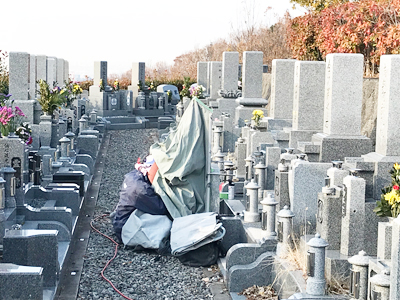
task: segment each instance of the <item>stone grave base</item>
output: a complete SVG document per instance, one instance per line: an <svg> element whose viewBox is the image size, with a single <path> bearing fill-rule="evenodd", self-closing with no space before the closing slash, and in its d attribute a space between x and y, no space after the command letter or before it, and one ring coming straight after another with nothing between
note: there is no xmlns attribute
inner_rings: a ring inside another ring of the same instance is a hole
<svg viewBox="0 0 400 300"><path fill-rule="evenodd" d="M267 109L261 106L247 106L239 105L235 110L235 124L239 126L239 127L243 127L245 124L245 120L249 120L247 121L250 122L253 115L252 114L254 110L261 110L263 111L265 116L267 115Z"/></svg>
<svg viewBox="0 0 400 300"><path fill-rule="evenodd" d="M345 157L356 157L371 152L372 146L372 141L368 138L364 136L349 136L329 135L322 133L318 133L312 136L312 141L314 145L319 145L320 149L319 162L330 162L334 160L344 160Z"/></svg>
<svg viewBox="0 0 400 300"><path fill-rule="evenodd" d="M285 128L291 128L292 126L292 120L288 119L275 119L268 117L267 119L266 117L267 126L266 126L268 131L277 130L282 130Z"/></svg>
<svg viewBox="0 0 400 300"><path fill-rule="evenodd" d="M292 148L297 149L298 147L298 142L311 142L312 138L313 135L319 132L315 131L309 130L291 130L289 133L289 147Z"/></svg>

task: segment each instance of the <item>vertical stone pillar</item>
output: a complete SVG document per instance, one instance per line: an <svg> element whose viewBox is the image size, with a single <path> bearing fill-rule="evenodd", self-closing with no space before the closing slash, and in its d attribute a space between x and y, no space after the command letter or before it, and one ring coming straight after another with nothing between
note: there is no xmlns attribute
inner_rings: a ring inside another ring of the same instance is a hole
<svg viewBox="0 0 400 300"><path fill-rule="evenodd" d="M46 74L46 80L49 85L49 86L51 90L54 86L54 82L56 82L57 66L56 58L54 57L47 57Z"/></svg>
<svg viewBox="0 0 400 300"><path fill-rule="evenodd" d="M221 87L222 67L222 62L212 61L214 62L210 62L210 90L209 94L211 99L217 99L219 95L218 96L218 91Z"/></svg>
<svg viewBox="0 0 400 300"><path fill-rule="evenodd" d="M341 245L340 252L345 255L355 255L364 248L364 242L365 202L365 188L366 184L364 179L353 175L350 175L345 177L343 181L345 186L345 195L343 198L342 210Z"/></svg>
<svg viewBox="0 0 400 300"><path fill-rule="evenodd" d="M231 91L236 92L238 88L238 78L236 70L238 69L239 61L239 53L237 52L223 52L222 73L222 90L229 92Z"/></svg>
<svg viewBox="0 0 400 300"><path fill-rule="evenodd" d="M12 94L12 99L19 100L28 100L29 80L29 63L30 55L25 52L9 52L9 93Z"/></svg>
<svg viewBox="0 0 400 300"><path fill-rule="evenodd" d="M28 99L31 100L36 98L36 56L32 54L30 54L29 59L29 92Z"/></svg>
<svg viewBox="0 0 400 300"><path fill-rule="evenodd" d="M198 62L197 65L197 84L202 86L207 89L207 62ZM208 90L206 90L206 93L208 93Z"/></svg>
<svg viewBox="0 0 400 300"><path fill-rule="evenodd" d="M258 189L260 188L257 184L253 178L251 182L246 185L246 190L249 196L249 203L248 210L244 212L244 222L259 222L260 220L260 214L258 210Z"/></svg>
<svg viewBox="0 0 400 300"><path fill-rule="evenodd" d="M293 119L293 104L294 82L294 76L295 64L296 60L288 59L274 59L272 62L272 69L270 107L270 117L274 119Z"/></svg>
<svg viewBox="0 0 400 300"><path fill-rule="evenodd" d="M263 205L262 220L262 230L266 230L266 236L269 237L276 237L277 235L276 231L275 230L275 223L276 205L279 204L277 203L272 195L268 193L267 197L263 199L260 203Z"/></svg>
<svg viewBox="0 0 400 300"><path fill-rule="evenodd" d="M342 135L359 136L361 131L361 121L362 101L363 93L362 89L363 85L363 68L364 58L362 54L355 54L333 53L326 56L325 95L324 124L323 133L330 135Z"/></svg>
<svg viewBox="0 0 400 300"><path fill-rule="evenodd" d="M350 278L350 292L353 297L352 299L367 300L368 298L368 274L369 258L364 251L360 251L358 254L348 259L348 261L352 266Z"/></svg>
<svg viewBox="0 0 400 300"><path fill-rule="evenodd" d="M306 291L307 294L315 296L321 296L325 295L326 286L325 273L325 248L329 245L325 240L321 238L319 234L317 233L314 238L313 238L307 243L309 247L308 254L308 262L307 267L308 275Z"/></svg>
<svg viewBox="0 0 400 300"><path fill-rule="evenodd" d="M64 137L59 140L59 141L61 145L61 154L60 152L61 158L65 158L69 157L68 149L71 141L68 138Z"/></svg>
<svg viewBox="0 0 400 300"><path fill-rule="evenodd" d="M286 257L288 253L291 246L292 240L291 236L293 231L292 220L295 215L289 208L288 206L284 206L282 210L279 211L277 215L278 217L278 234L277 257Z"/></svg>
<svg viewBox="0 0 400 300"><path fill-rule="evenodd" d="M387 270L383 270L382 273L374 275L374 276L370 278L371 290L371 300L377 299L384 300L389 300L390 298L390 272Z"/></svg>

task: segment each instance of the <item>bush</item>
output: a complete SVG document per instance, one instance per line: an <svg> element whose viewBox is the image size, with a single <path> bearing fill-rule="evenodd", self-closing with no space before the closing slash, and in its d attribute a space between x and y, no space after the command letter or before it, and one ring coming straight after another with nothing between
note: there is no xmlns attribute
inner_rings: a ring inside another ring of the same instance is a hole
<svg viewBox="0 0 400 300"><path fill-rule="evenodd" d="M7 70L7 68L5 64L5 60L8 56L8 53L4 51L0 50L0 93L6 95L9 93L9 74Z"/></svg>
<svg viewBox="0 0 400 300"><path fill-rule="evenodd" d="M343 53L360 53L364 55L364 70L366 75L373 75L379 72L379 68L380 56L384 54L400 54L400 46L400 1L382 0L365 0L361 1L351 2L336 5L326 8L319 12L310 12L304 16L295 18L288 24L288 44L292 51L295 58L300 59L309 59L320 60L325 58L327 54L336 52Z"/></svg>

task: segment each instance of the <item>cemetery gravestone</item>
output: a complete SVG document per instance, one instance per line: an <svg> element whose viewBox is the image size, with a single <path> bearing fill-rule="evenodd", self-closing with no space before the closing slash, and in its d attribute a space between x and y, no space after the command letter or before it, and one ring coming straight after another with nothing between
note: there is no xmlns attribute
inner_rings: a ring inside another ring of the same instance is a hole
<svg viewBox="0 0 400 300"><path fill-rule="evenodd" d="M12 94L12 98L18 100L28 100L29 78L29 59L30 57L28 53L24 52L10 52L9 57L9 93Z"/></svg>

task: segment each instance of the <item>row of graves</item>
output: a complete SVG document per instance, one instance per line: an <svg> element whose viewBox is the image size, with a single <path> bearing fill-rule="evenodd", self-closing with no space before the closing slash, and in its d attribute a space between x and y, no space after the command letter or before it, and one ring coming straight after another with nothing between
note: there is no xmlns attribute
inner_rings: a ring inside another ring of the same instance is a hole
<svg viewBox="0 0 400 300"><path fill-rule="evenodd" d="M180 102L180 98L178 88L173 85L164 84L157 87L157 91L151 91L149 87L145 86L145 62L132 63L132 83L127 90L122 90L117 87L112 87L107 85L107 61L94 62L94 76L93 85L89 89L89 96L91 108L96 110L99 116L103 116L108 124L108 129L149 128L156 128L163 129L170 125L170 123L175 121L176 105Z"/></svg>
<svg viewBox="0 0 400 300"><path fill-rule="evenodd" d="M398 216L400 154L398 138L399 129L395 115L399 103L400 55L383 55L381 59L375 147L371 139L361 134L361 114L363 99L363 56L359 54L329 54L324 62L279 59L272 62L271 91L268 117L266 106L268 101L262 98L263 53L250 51L243 54L243 63L241 67L242 91L238 91L239 52L224 52L222 62L198 62L198 83L206 86L208 97L202 101L213 109L212 120L211 172L215 180L210 182L213 195L210 209L221 213L226 233L222 243L228 254L218 261L233 299L242 299L236 293L252 285L272 285L282 299L399 299L400 218L392 218ZM306 275L292 267L289 259L297 254L302 259ZM335 295L327 292L327 286L339 288Z"/></svg>
<svg viewBox="0 0 400 300"><path fill-rule="evenodd" d="M77 220L86 192L94 177L94 169L96 160L106 127L106 122L97 116L97 112L93 110L89 113L86 99L76 99L67 107L63 106L52 114L42 113L42 108L36 98L40 80L44 80L50 83L50 89L54 88L52 83L68 81L68 62L62 59L40 55L34 55L22 52L10 52L9 57L10 91L13 109L19 112L19 116L31 129L31 137L27 143L11 130L8 135L2 130L0 141L0 248L2 255L0 262L0 299L53 299L55 295L72 236L77 229ZM5 101L2 108L10 104Z"/></svg>

